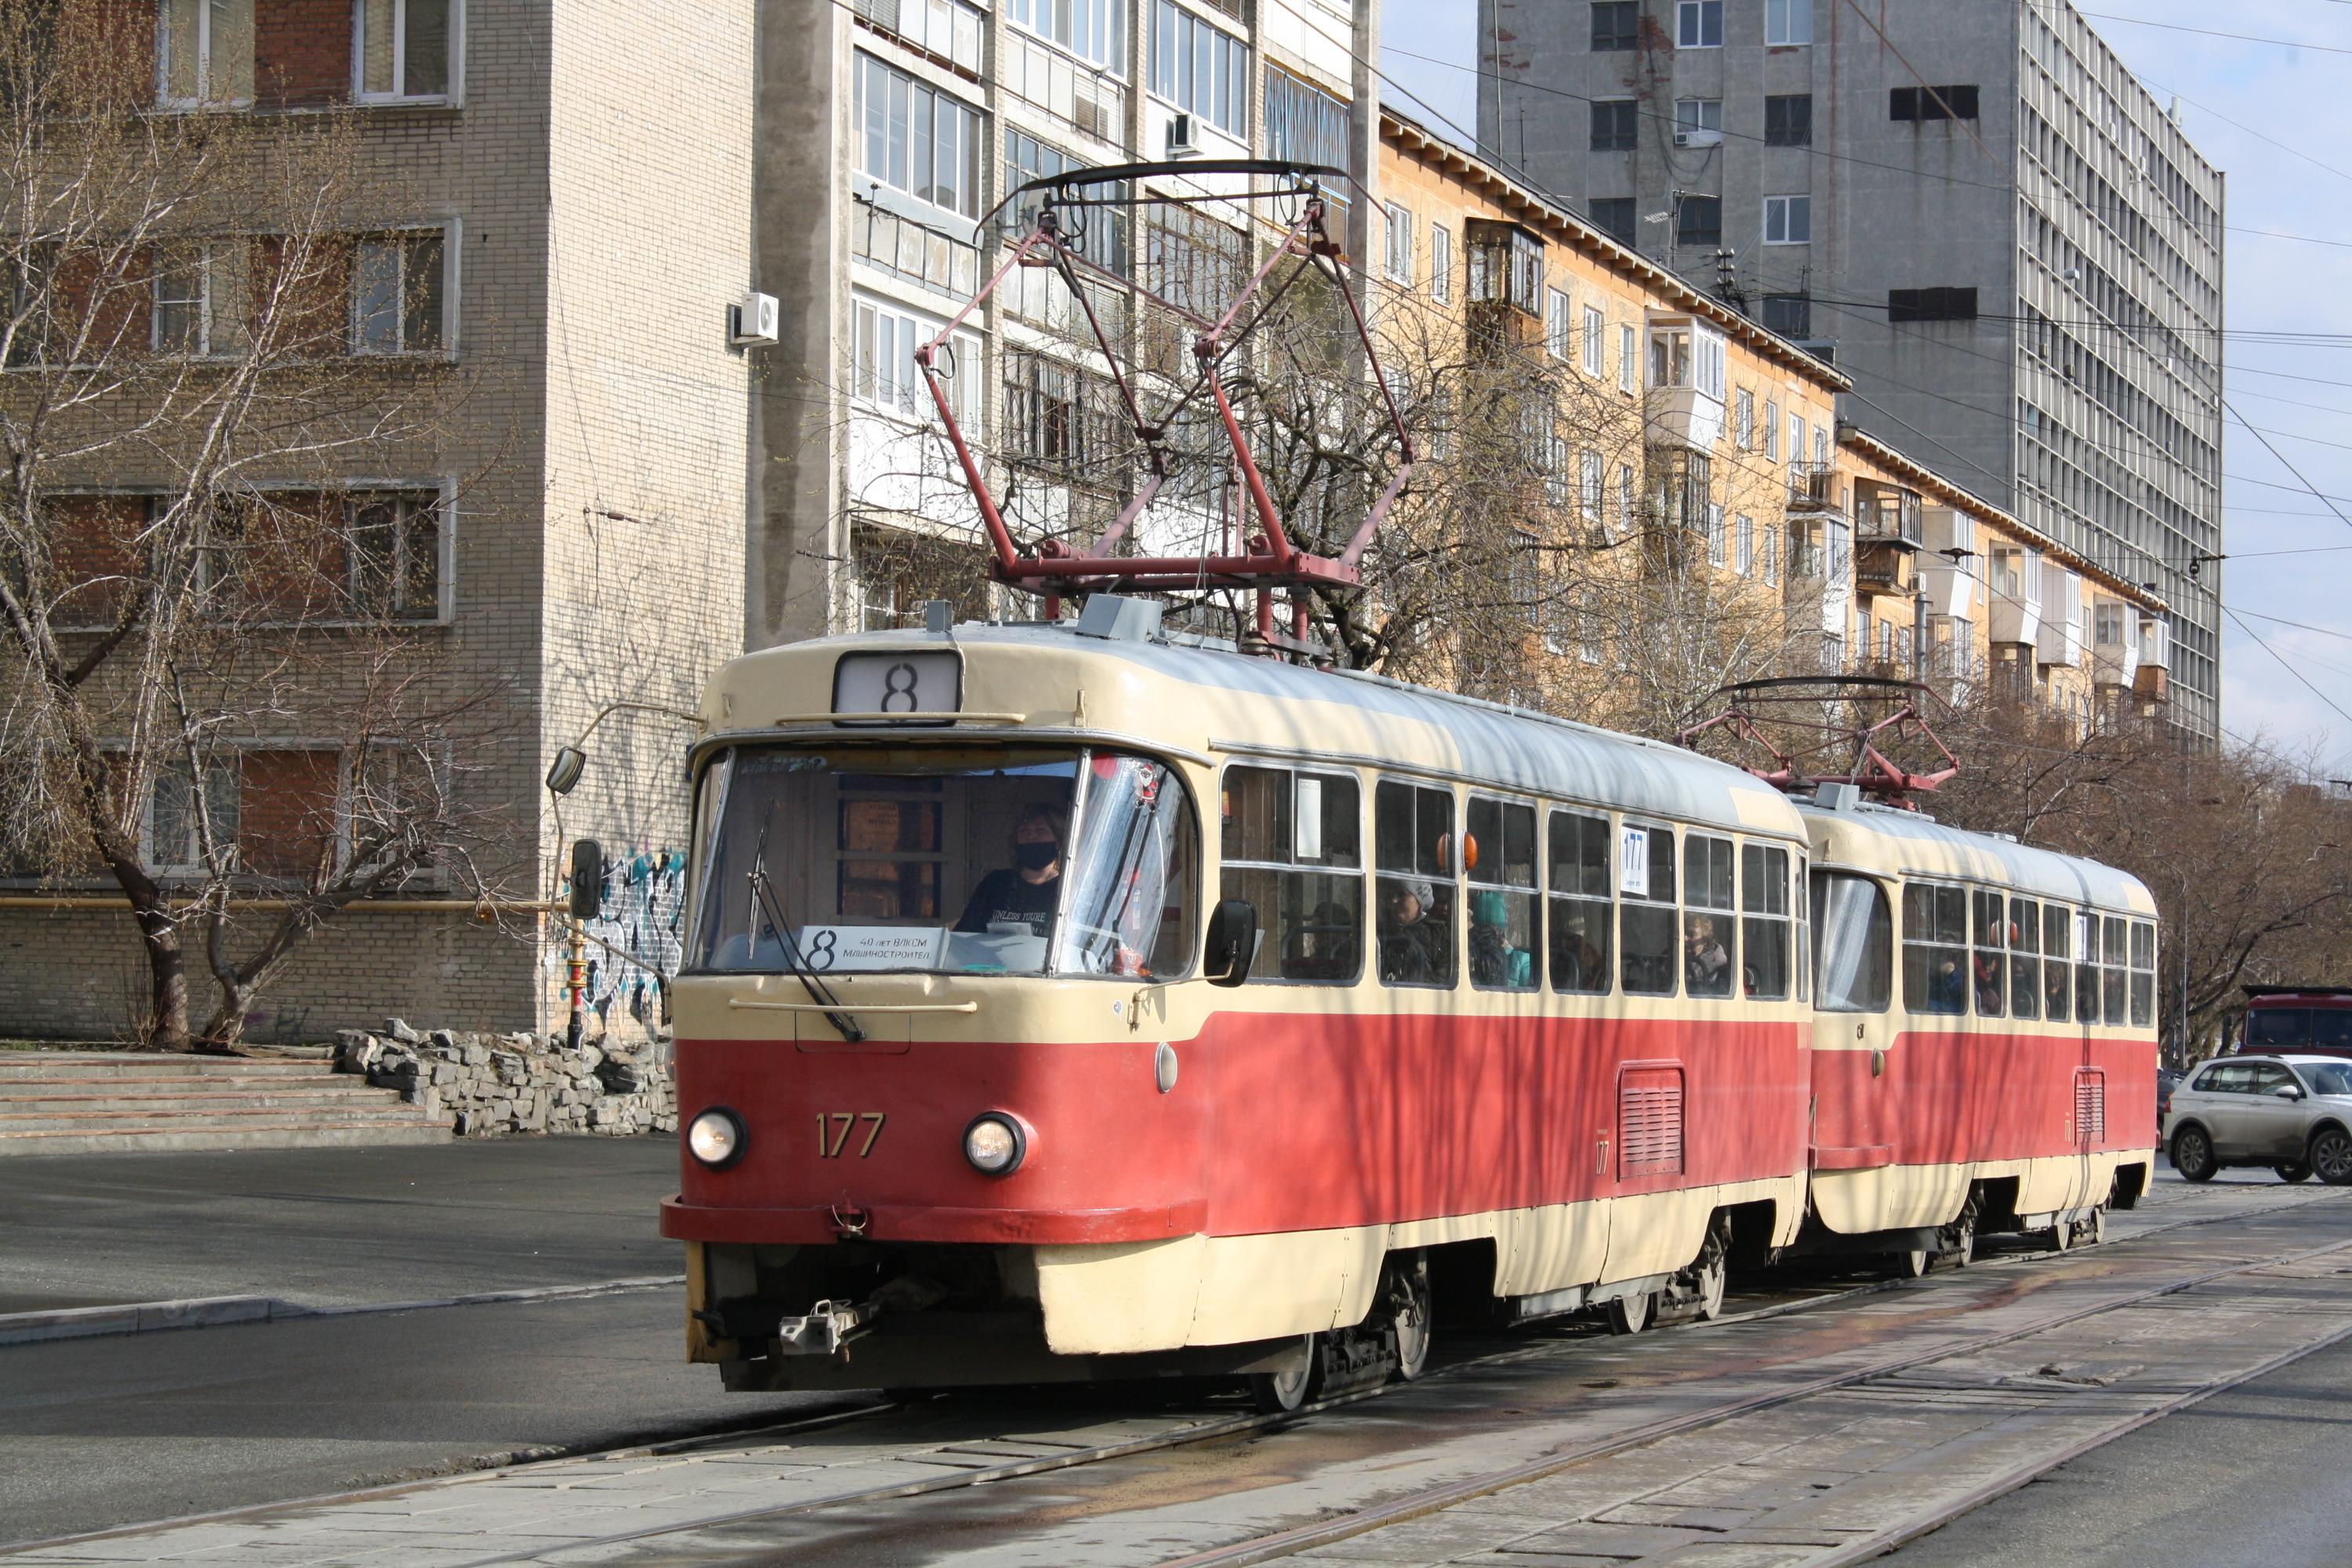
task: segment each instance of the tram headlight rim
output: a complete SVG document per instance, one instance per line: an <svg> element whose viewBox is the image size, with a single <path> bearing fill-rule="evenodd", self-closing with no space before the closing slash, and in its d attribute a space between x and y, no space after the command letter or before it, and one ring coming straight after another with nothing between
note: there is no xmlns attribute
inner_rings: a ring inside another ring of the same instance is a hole
<svg viewBox="0 0 2352 1568"><path fill-rule="evenodd" d="M989 1110L975 1116L964 1130L960 1145L967 1163L982 1175L999 1178L1008 1176L1020 1169L1025 1161L1031 1139L1026 1125L1017 1115L1003 1110ZM1010 1138L1010 1154L1000 1166L985 1164L973 1150L972 1140L975 1133L989 1123L1003 1128Z"/></svg>
<svg viewBox="0 0 2352 1568"><path fill-rule="evenodd" d="M684 1141L688 1152L705 1169L716 1171L729 1168L740 1161L748 1146L748 1130L742 1117L730 1107L719 1104L701 1110L687 1124ZM696 1132L705 1125L713 1121L727 1128L729 1140L726 1149L716 1159L707 1155L696 1144Z"/></svg>

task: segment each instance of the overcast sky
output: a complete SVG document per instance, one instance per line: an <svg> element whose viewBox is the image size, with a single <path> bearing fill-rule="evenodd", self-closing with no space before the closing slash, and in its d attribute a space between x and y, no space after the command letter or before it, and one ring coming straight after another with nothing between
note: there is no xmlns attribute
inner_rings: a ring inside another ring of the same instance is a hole
<svg viewBox="0 0 2352 1568"><path fill-rule="evenodd" d="M2352 777L2352 526L2310 495L2287 465L2352 515L2352 5L2343 0L2240 0L2226 8L2200 0L2093 0L2084 15L2163 102L2177 95L2190 140L2227 175L2226 400L2280 450L2276 457L2234 419L2224 421L2223 604L2243 621L2224 620L2222 723L2230 732L2308 756L2323 775ZM1384 0L1382 68L1401 108L1475 133L1475 0ZM2335 334L2333 341L2296 344L2265 341L2273 332ZM2174 29L2201 28L2306 45L2297 48Z"/></svg>

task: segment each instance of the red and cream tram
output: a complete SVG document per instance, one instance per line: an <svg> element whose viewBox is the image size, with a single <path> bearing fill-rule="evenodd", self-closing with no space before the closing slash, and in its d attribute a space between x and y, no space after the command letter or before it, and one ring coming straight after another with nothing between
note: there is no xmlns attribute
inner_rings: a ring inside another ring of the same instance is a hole
<svg viewBox="0 0 2352 1568"><path fill-rule="evenodd" d="M1740 770L1679 749L1437 692L1162 638L1154 605L1100 594L1078 623L877 634L797 644L730 662L704 699L688 959L674 993L684 1177L662 1228L688 1245L689 1352L740 1389L936 1386L1168 1373L1248 1376L1265 1404L1418 1368L1427 1351L1433 1284L1517 1320L1599 1308L1621 1329L1718 1310L1727 1262L1816 1244L1962 1257L1977 1229L2048 1227L2063 1243L2140 1191L2152 1166L2154 903L2127 876L1847 798L1801 805Z"/></svg>

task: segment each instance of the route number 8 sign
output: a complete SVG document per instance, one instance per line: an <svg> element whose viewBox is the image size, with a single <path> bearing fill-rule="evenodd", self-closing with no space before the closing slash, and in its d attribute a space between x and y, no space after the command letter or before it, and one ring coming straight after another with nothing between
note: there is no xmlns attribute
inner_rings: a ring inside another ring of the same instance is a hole
<svg viewBox="0 0 2352 1568"><path fill-rule="evenodd" d="M840 722L888 722L901 715L953 714L961 706L961 658L955 652L905 649L846 654L836 664L832 710L837 714L860 716Z"/></svg>

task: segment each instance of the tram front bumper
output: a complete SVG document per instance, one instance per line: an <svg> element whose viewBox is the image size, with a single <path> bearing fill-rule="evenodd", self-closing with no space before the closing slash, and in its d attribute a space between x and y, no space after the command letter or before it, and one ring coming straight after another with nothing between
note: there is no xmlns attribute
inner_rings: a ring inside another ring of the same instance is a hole
<svg viewBox="0 0 2352 1568"><path fill-rule="evenodd" d="M676 1195L661 1205L660 1233L667 1238L709 1243L763 1245L820 1245L853 1239L908 1243L1021 1245L1095 1245L1158 1240L1199 1233L1205 1227L1205 1201L1198 1198L1171 1205L1094 1209L1035 1210L886 1204L865 1207L755 1207L693 1205Z"/></svg>

